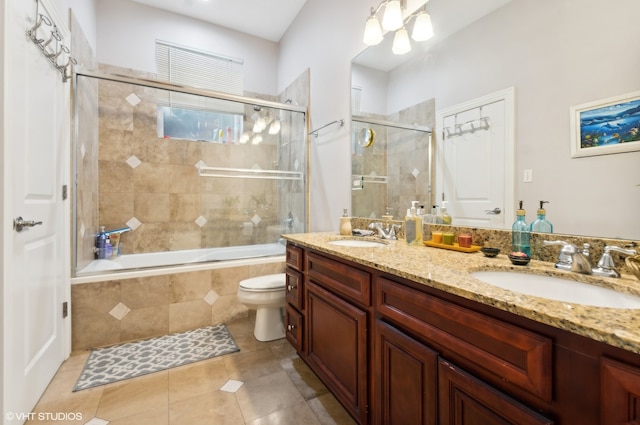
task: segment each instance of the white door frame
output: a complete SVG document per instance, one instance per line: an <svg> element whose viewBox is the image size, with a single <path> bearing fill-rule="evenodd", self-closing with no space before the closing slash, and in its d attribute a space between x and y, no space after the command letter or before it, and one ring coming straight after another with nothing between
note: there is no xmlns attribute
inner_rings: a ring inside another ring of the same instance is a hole
<svg viewBox="0 0 640 425"><path fill-rule="evenodd" d="M501 101L505 101L505 131L507 135L505 150L505 156L506 162L505 166L504 199L505 204L502 212L505 218L505 228L509 227L509 217L515 217L515 188L516 180L515 175L516 165L515 110L515 87L511 87L446 108L436 112L435 151L436 160L435 167L435 193L443 193L444 171L444 155L442 147L445 138L443 123L445 117L483 106L487 104Z"/></svg>

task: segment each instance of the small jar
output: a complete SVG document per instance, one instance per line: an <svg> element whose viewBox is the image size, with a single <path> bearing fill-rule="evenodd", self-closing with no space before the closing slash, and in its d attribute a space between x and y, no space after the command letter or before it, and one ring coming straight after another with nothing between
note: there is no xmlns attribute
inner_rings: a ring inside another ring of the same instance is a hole
<svg viewBox="0 0 640 425"><path fill-rule="evenodd" d="M458 235L458 243L460 247L469 248L471 247L472 243L472 237L471 235L467 233L463 233L463 234Z"/></svg>
<svg viewBox="0 0 640 425"><path fill-rule="evenodd" d="M453 245L455 236L455 234L451 232L447 232L442 234L442 243L446 245Z"/></svg>
<svg viewBox="0 0 640 425"><path fill-rule="evenodd" d="M443 232L439 231L433 231L432 234L432 241L435 243L442 243L443 236Z"/></svg>

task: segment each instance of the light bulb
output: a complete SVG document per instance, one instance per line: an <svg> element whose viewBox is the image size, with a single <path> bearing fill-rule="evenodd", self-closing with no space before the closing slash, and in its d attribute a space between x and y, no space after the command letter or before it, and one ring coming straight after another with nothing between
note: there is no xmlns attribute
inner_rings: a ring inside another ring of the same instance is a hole
<svg viewBox="0 0 640 425"><path fill-rule="evenodd" d="M412 33L412 39L416 41L425 41L429 39L433 36L433 27L431 21L430 15L425 12L422 12L416 17Z"/></svg>
<svg viewBox="0 0 640 425"><path fill-rule="evenodd" d="M261 143L263 139L261 135L257 134L252 139L252 143L253 145L257 145Z"/></svg>
<svg viewBox="0 0 640 425"><path fill-rule="evenodd" d="M388 31L393 31L398 29L402 27L403 23L401 5L399 0L390 0L386 3L382 21L382 28Z"/></svg>
<svg viewBox="0 0 640 425"><path fill-rule="evenodd" d="M279 133L281 128L281 125L279 120L275 119L270 125L269 127L268 134L273 135L275 135Z"/></svg>
<svg viewBox="0 0 640 425"><path fill-rule="evenodd" d="M367 19L364 32L363 42L369 46L378 45L383 39L383 35L379 20L374 14Z"/></svg>
<svg viewBox="0 0 640 425"><path fill-rule="evenodd" d="M395 35L392 48L392 52L397 55L401 55L405 54L411 50L410 42L407 30L403 27L397 31Z"/></svg>

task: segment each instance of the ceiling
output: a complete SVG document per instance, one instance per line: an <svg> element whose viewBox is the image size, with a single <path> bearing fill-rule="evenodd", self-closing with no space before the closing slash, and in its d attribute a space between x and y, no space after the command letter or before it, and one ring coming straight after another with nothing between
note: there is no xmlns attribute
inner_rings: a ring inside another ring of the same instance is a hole
<svg viewBox="0 0 640 425"><path fill-rule="evenodd" d="M286 31L306 2L306 0L201 0L132 0L134 2L188 16L275 42L279 42Z"/></svg>
<svg viewBox="0 0 640 425"><path fill-rule="evenodd" d="M284 34L305 4L307 0L147 0L130 0L138 3L198 19L278 43ZM431 14L437 40L458 30L512 0L428 0L427 11ZM412 11L424 4L426 0L405 0L408 11ZM361 24L363 28L370 11L363 8ZM371 0L371 6L379 4L379 0ZM390 62L387 66L393 67Z"/></svg>

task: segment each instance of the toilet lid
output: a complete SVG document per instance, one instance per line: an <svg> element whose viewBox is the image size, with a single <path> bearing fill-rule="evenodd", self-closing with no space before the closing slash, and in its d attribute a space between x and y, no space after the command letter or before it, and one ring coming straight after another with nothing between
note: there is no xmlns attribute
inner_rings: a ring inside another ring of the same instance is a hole
<svg viewBox="0 0 640 425"><path fill-rule="evenodd" d="M285 287L286 281L286 273L278 273L280 274L265 275L257 277L244 280L239 283L240 287L245 289L262 290L280 289Z"/></svg>

